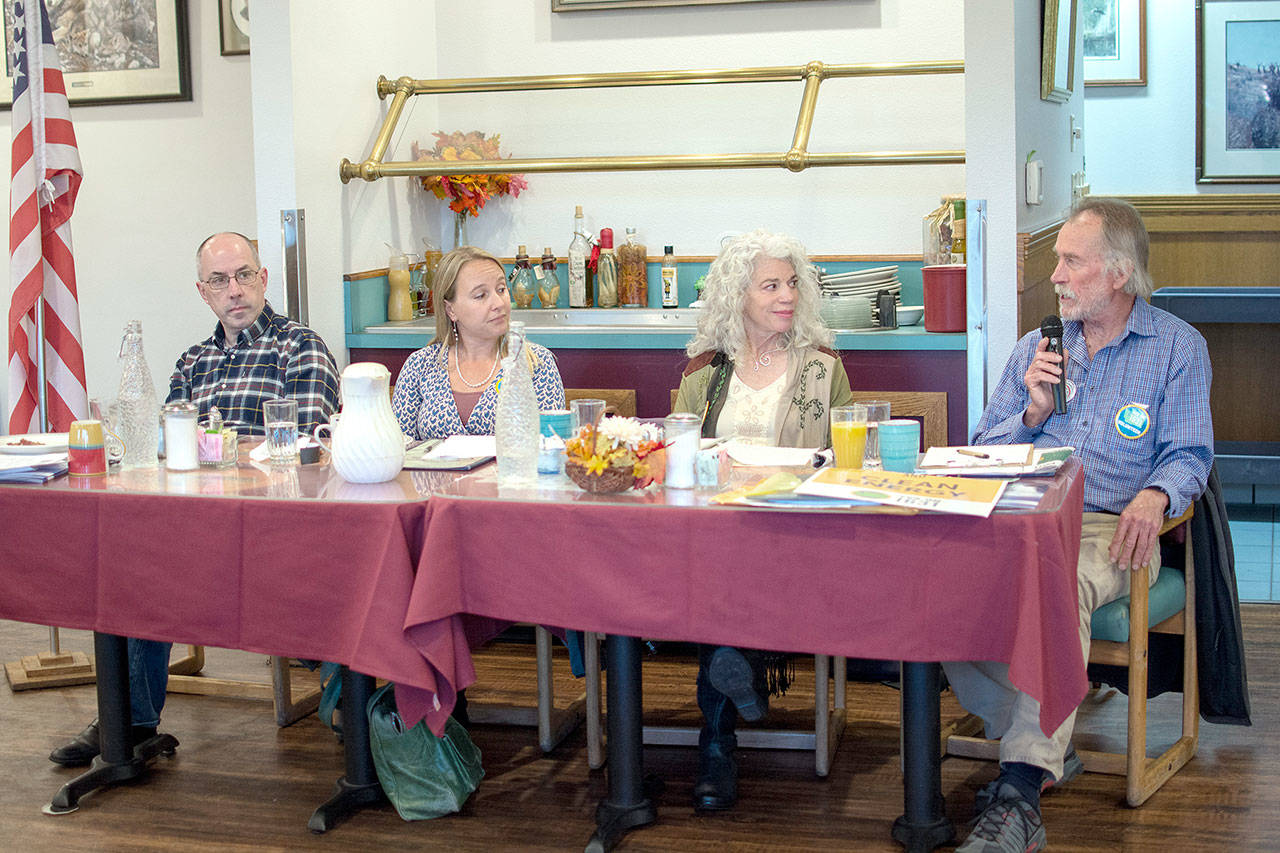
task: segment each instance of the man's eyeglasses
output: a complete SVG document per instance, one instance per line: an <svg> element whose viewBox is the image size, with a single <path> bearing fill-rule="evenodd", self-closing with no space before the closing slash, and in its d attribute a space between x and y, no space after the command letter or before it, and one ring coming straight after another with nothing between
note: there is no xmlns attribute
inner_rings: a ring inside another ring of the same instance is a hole
<svg viewBox="0 0 1280 853"><path fill-rule="evenodd" d="M225 290L229 285L232 277L220 273L213 275L203 282L211 291L218 292ZM242 286L247 286L256 282L259 278L260 268L255 270L243 269L234 274L235 281Z"/></svg>

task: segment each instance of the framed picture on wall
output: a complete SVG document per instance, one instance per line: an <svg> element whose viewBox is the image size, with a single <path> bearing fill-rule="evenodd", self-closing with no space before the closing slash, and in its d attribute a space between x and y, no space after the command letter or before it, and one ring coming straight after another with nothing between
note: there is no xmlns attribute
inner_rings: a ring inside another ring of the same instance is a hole
<svg viewBox="0 0 1280 853"><path fill-rule="evenodd" d="M70 104L77 105L192 100L190 77L186 0L154 0L145 4L63 2L47 4ZM5 2L3 11L7 52L3 78L0 82L0 106L7 110L12 106L13 74L13 5Z"/></svg>
<svg viewBox="0 0 1280 853"><path fill-rule="evenodd" d="M1201 0L1197 7L1197 140L1196 179L1198 183L1280 183L1280 0Z"/></svg>
<svg viewBox="0 0 1280 853"><path fill-rule="evenodd" d="M1041 86L1041 100L1063 103L1070 99L1074 86L1076 0L1044 0L1042 8L1043 24Z"/></svg>
<svg viewBox="0 0 1280 853"><path fill-rule="evenodd" d="M245 55L249 53L250 40L248 0L219 0L220 13L219 18L220 42L220 51L222 56Z"/></svg>
<svg viewBox="0 0 1280 853"><path fill-rule="evenodd" d="M1080 23L1083 33L1083 75L1086 86L1146 86L1146 0L1080 0Z"/></svg>

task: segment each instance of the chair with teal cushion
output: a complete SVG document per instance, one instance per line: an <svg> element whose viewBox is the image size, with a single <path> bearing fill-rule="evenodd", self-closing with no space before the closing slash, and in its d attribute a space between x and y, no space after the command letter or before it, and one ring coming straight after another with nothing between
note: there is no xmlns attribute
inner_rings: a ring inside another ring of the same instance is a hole
<svg viewBox="0 0 1280 853"><path fill-rule="evenodd" d="M1077 749L1086 771L1126 776L1126 800L1130 806L1140 806L1195 754L1198 743L1199 704L1196 639L1193 555L1189 521L1193 512L1190 507L1181 517L1165 521L1160 534L1183 542L1183 567L1162 566L1155 584L1149 586L1149 569L1134 570L1131 577L1131 594L1104 605L1092 614L1091 626L1092 639L1088 663L1126 667L1128 683L1127 748L1123 754ZM1147 736L1148 653L1150 633L1183 635L1182 733L1179 739L1158 757L1146 756ZM1000 742L966 734L945 737L947 754L998 761ZM957 732L981 729L981 721L971 715L953 727Z"/></svg>
<svg viewBox="0 0 1280 853"><path fill-rule="evenodd" d="M1078 750L1086 771L1126 776L1126 802L1135 807L1142 804L1195 755L1198 743L1199 708L1193 558L1189 519L1193 513L1190 507L1184 515L1166 522L1161 532L1183 540L1183 570L1168 565L1161 568L1156 583L1148 588L1148 569L1135 570L1131 579L1131 594L1099 608L1093 615L1090 663L1128 667L1128 708L1127 749L1124 754ZM1183 635L1182 733L1178 740L1156 758L1146 756L1147 734L1148 657L1150 633ZM1132 630L1136 626L1149 626L1149 630Z"/></svg>

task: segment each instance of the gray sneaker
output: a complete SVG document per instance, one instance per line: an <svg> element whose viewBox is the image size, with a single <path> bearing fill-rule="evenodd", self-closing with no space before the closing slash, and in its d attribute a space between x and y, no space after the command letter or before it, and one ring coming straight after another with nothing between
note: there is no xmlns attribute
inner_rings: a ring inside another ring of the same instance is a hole
<svg viewBox="0 0 1280 853"><path fill-rule="evenodd" d="M1046 773L1041 786L1041 794L1052 788L1062 786L1079 776L1083 771L1083 763L1076 752L1073 746L1069 745L1067 753L1064 757L1063 772L1061 778L1055 780ZM996 790L1000 783L998 778L985 785L975 795L974 809L975 819L993 803L996 797Z"/></svg>
<svg viewBox="0 0 1280 853"><path fill-rule="evenodd" d="M964 843L957 848L956 853L1033 853L1044 848L1047 842L1040 813L1011 784L1002 783L997 790L995 800L982 813Z"/></svg>

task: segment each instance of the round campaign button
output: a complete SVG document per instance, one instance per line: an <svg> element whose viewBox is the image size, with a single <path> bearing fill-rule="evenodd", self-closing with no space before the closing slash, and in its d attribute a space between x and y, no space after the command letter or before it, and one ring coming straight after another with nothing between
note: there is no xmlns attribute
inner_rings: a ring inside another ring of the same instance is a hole
<svg viewBox="0 0 1280 853"><path fill-rule="evenodd" d="M1119 409L1115 417L1115 426L1120 435L1127 439L1137 439L1146 434L1150 425L1150 417L1145 406L1135 403L1130 403Z"/></svg>

